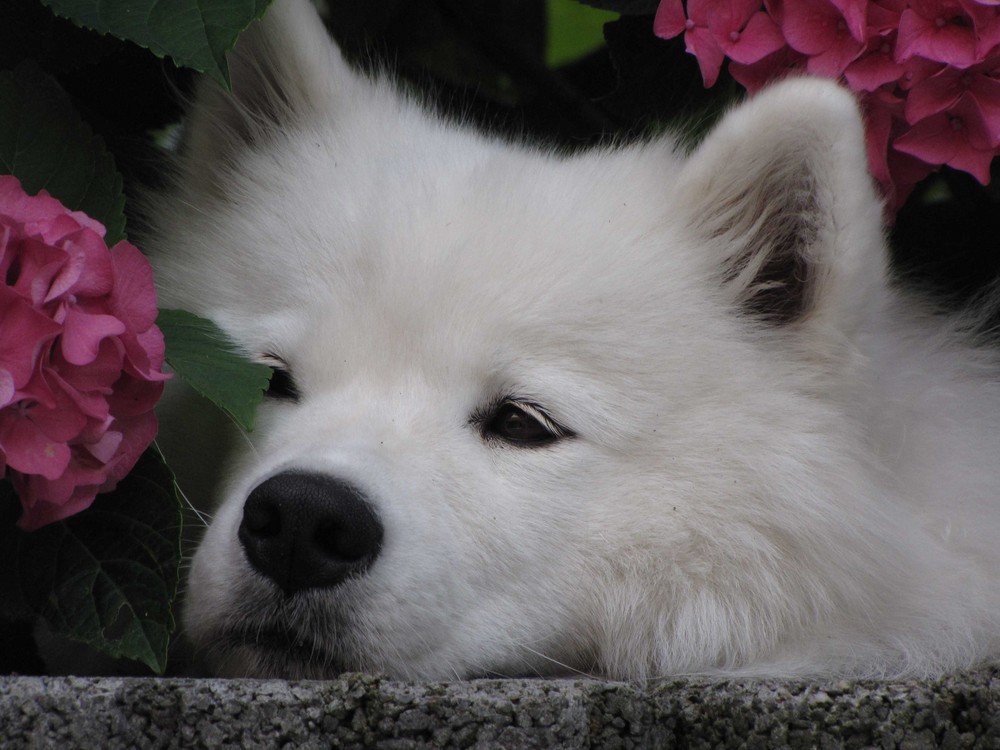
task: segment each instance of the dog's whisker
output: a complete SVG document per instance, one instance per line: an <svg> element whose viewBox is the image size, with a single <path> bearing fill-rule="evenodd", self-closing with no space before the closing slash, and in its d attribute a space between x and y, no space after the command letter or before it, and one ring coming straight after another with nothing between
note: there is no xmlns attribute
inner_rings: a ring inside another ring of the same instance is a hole
<svg viewBox="0 0 1000 750"><path fill-rule="evenodd" d="M584 670L574 667L564 662L554 658L541 651L534 649L523 643L519 643L517 647L545 661L558 667L566 673L588 678L594 678L593 674ZM537 676L542 676L540 672Z"/></svg>

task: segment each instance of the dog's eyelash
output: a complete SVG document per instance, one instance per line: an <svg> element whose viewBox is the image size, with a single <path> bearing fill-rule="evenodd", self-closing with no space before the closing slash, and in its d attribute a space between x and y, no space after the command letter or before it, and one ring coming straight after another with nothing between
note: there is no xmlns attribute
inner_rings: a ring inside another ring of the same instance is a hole
<svg viewBox="0 0 1000 750"><path fill-rule="evenodd" d="M539 422L550 433L556 438L560 438L571 437L574 433L561 425L554 420L543 410L536 404L529 401L509 400L504 402L521 410Z"/></svg>
<svg viewBox="0 0 1000 750"><path fill-rule="evenodd" d="M575 433L557 422L541 407L533 401L502 395L473 414L469 422L479 429L484 439L500 439L519 446L537 446L546 445L561 439L574 437ZM503 434L501 423L505 410L516 410L537 424L546 433L538 438L520 439Z"/></svg>
<svg viewBox="0 0 1000 750"><path fill-rule="evenodd" d="M300 397L299 391L290 373L286 370L278 368L272 368L272 375L270 379L268 389L265 395L271 398L298 401Z"/></svg>
<svg viewBox="0 0 1000 750"><path fill-rule="evenodd" d="M277 400L286 400L296 402L300 399L300 391L290 371L288 364L280 357L271 353L265 353L259 357L258 361L268 366L273 370L265 396Z"/></svg>

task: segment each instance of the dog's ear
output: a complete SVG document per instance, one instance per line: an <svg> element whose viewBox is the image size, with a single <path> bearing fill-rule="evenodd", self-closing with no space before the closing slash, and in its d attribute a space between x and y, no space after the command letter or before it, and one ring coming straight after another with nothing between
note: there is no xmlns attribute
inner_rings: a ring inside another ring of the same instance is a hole
<svg viewBox="0 0 1000 750"><path fill-rule="evenodd" d="M263 19L254 22L243 32L230 56L232 93L227 92L216 82L205 77L200 82L185 124L184 146L189 162L198 173L204 174L229 163L237 163L245 149L264 143L279 132L307 124L311 119L330 116L338 102L348 97L358 78L347 66L310 0L276 0Z"/></svg>
<svg viewBox="0 0 1000 750"><path fill-rule="evenodd" d="M862 319L873 292L883 281L885 260L880 203L868 174L862 122L852 95L831 82L802 78L778 84L731 111L692 154L683 168L676 193L687 226L697 244L712 248L717 257L721 282L736 304L746 312L777 326L806 320L831 325L844 332Z"/></svg>

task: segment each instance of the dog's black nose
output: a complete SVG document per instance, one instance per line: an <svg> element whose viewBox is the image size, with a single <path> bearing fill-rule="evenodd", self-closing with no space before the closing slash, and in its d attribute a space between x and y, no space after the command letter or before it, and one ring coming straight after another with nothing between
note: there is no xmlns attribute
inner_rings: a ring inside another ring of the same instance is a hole
<svg viewBox="0 0 1000 750"><path fill-rule="evenodd" d="M383 527L363 493L351 484L329 476L294 472L286 472L271 477L252 490L246 501L238 535L250 563L257 571L274 581L287 594L311 588L336 586L352 575L362 573L378 556L383 536Z"/></svg>

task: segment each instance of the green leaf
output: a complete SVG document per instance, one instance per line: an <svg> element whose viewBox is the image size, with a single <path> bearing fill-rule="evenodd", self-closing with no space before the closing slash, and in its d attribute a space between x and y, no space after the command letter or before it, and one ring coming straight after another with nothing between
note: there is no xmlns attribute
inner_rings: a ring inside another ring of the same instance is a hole
<svg viewBox="0 0 1000 750"><path fill-rule="evenodd" d="M165 670L170 636L175 626L171 607L176 596L181 552L181 511L172 476L156 450L148 450L113 492L99 495L90 508L70 518L27 534L11 524L0 525L0 597L11 618L43 617L55 632L111 655L141 661L160 674ZM8 508L13 494L9 484L0 481L0 496Z"/></svg>
<svg viewBox="0 0 1000 750"><path fill-rule="evenodd" d="M603 30L604 24L619 18L617 13L597 9L583 5L573 0L547 0L548 18L548 39L546 55L546 62L549 67L557 67L571 62L603 46L605 42Z"/></svg>
<svg viewBox="0 0 1000 750"><path fill-rule="evenodd" d="M107 228L106 240L110 247L125 236L124 196L122 190L122 179L103 143L80 118L59 86L32 64L26 63L11 72L0 72L0 173L16 175L27 193L34 194L44 189L70 209L82 211L103 224Z"/></svg>
<svg viewBox="0 0 1000 750"><path fill-rule="evenodd" d="M271 367L248 360L227 335L212 322L182 310L161 310L156 321L164 335L166 346L165 359L172 369L199 393L207 398L227 413L246 431L253 430L256 407L262 400L272 373Z"/></svg>
<svg viewBox="0 0 1000 750"><path fill-rule="evenodd" d="M226 55L233 47L239 34L253 21L264 14L271 0L41 0L57 14L70 19L79 25L135 42L160 57L169 56L178 64L209 74L227 88L231 88L229 71Z"/></svg>

